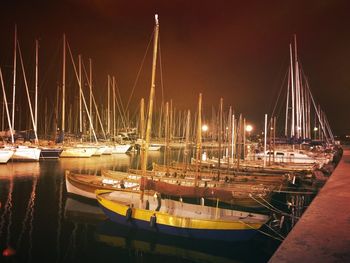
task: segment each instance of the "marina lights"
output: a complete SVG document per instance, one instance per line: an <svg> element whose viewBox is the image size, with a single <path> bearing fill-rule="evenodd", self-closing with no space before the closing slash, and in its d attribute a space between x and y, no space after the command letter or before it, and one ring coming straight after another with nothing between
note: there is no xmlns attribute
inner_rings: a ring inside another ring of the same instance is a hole
<svg viewBox="0 0 350 263"><path fill-rule="evenodd" d="M208 131L208 125L204 124L202 127L202 131L204 132Z"/></svg>
<svg viewBox="0 0 350 263"><path fill-rule="evenodd" d="M314 127L313 131L314 129L314 139L317 139L317 135L318 127Z"/></svg>
<svg viewBox="0 0 350 263"><path fill-rule="evenodd" d="M252 132L253 128L253 126L249 124L245 126L247 127L245 129L248 133Z"/></svg>

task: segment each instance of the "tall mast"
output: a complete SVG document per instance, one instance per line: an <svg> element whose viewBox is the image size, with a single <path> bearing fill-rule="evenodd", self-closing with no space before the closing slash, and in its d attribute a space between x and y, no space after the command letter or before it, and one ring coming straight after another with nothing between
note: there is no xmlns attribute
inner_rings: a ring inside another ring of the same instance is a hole
<svg viewBox="0 0 350 263"><path fill-rule="evenodd" d="M113 97L113 139L115 139L116 133L116 117L115 110L116 112L115 102L116 98L115 97L116 93L115 95L115 78L113 75L112 79L112 83Z"/></svg>
<svg viewBox="0 0 350 263"><path fill-rule="evenodd" d="M108 74L107 83L107 90L108 88L107 97L107 132L109 135L109 136L111 135L110 130L110 77Z"/></svg>
<svg viewBox="0 0 350 263"><path fill-rule="evenodd" d="M144 138L144 134L145 132L144 125L144 116L145 118L144 109L144 98L142 98L140 102L140 137L143 142Z"/></svg>
<svg viewBox="0 0 350 263"><path fill-rule="evenodd" d="M79 79L79 131L81 137L83 132L82 127L82 76L81 59L81 55L78 56L78 61ZM80 139L82 140L82 136Z"/></svg>
<svg viewBox="0 0 350 263"><path fill-rule="evenodd" d="M63 35L63 62L62 79L62 132L66 131L65 130L65 90L66 72L66 37L64 33Z"/></svg>
<svg viewBox="0 0 350 263"><path fill-rule="evenodd" d="M11 125L14 130L14 123L15 107L15 103L16 85L16 73L17 49L17 25L15 25L14 45L14 57L13 66L14 64L13 71L13 90L12 107L12 125Z"/></svg>
<svg viewBox="0 0 350 263"><path fill-rule="evenodd" d="M291 117L292 115L291 132L291 136L292 138L295 134L295 118L294 120L295 114L295 92L294 79L293 60L292 51L292 47L290 43L290 73L291 87L292 105L292 110Z"/></svg>
<svg viewBox="0 0 350 263"><path fill-rule="evenodd" d="M219 121L219 127L218 138L219 142L218 161L218 175L217 179L219 182L220 178L220 174L221 160L221 155L222 149L221 151L222 137L222 132L223 127L222 123L223 107L223 98L220 99L220 104Z"/></svg>
<svg viewBox="0 0 350 263"><path fill-rule="evenodd" d="M30 114L32 122L33 127L34 129L35 139L35 143L38 143L38 139L36 126L35 122L32 108L31 103L30 95L25 72L23 60L20 47L18 40L17 42L19 53L19 54L22 70L26 92L29 105Z"/></svg>
<svg viewBox="0 0 350 263"><path fill-rule="evenodd" d="M89 103L89 107L91 122L93 123L92 105L92 84L93 86L92 79L92 60L93 59L89 58L89 83L90 83L89 87L90 92ZM91 142L92 132L91 127L90 125L89 132L90 136L90 140ZM96 127L97 129L97 124Z"/></svg>
<svg viewBox="0 0 350 263"><path fill-rule="evenodd" d="M286 103L285 124L285 136L287 139L288 133L288 122L289 104L290 88L290 68L288 69L288 73L287 90L287 96Z"/></svg>
<svg viewBox="0 0 350 263"><path fill-rule="evenodd" d="M164 159L164 163L166 166L166 172L169 174L168 151L169 153L169 140L170 136L169 129L170 128L169 121L169 104L170 103L166 102L165 111L165 146Z"/></svg>
<svg viewBox="0 0 350 263"><path fill-rule="evenodd" d="M266 150L267 134L267 114L265 114L264 130L264 154L263 167L267 166L266 165Z"/></svg>
<svg viewBox="0 0 350 263"><path fill-rule="evenodd" d="M232 168L233 166L234 161L235 147L235 139L236 135L235 130L235 116L233 113L232 118L232 125L231 129L232 127L231 137L232 135L231 140L232 144L231 145L231 152L232 164Z"/></svg>
<svg viewBox="0 0 350 263"><path fill-rule="evenodd" d="M3 102L5 106L6 110L6 111L8 122L9 127L11 136L11 141L12 145L14 143L14 139L13 128L11 124L11 121L9 112L8 107L7 98L4 85L3 77L1 67L0 69L0 76L2 88L4 100Z"/></svg>
<svg viewBox="0 0 350 263"><path fill-rule="evenodd" d="M35 65L35 113L34 120L36 128L37 130L37 117L38 99L38 53L39 43L37 39L35 42L36 54Z"/></svg>
<svg viewBox="0 0 350 263"><path fill-rule="evenodd" d="M195 179L195 186L197 186L198 179L199 175L199 165L201 157L202 139L202 132L201 134L202 128L202 121L201 117L202 113L202 95L200 92L199 97L198 107L197 126L196 147L196 167L195 172L196 170Z"/></svg>
<svg viewBox="0 0 350 263"><path fill-rule="evenodd" d="M148 117L147 122L146 133L145 137L146 139L143 151L144 151L144 160L142 164L142 169L143 173L145 173L147 164L147 156L151 133L152 118L153 108L153 101L155 90L155 83L156 63L157 59L158 41L159 27L158 16L156 13L155 17L154 40L153 53L152 68L151 87L149 100Z"/></svg>
<svg viewBox="0 0 350 263"><path fill-rule="evenodd" d="M189 146L190 134L190 110L188 110L186 122L186 140L184 154L185 170L184 168L185 173L187 171L188 161Z"/></svg>

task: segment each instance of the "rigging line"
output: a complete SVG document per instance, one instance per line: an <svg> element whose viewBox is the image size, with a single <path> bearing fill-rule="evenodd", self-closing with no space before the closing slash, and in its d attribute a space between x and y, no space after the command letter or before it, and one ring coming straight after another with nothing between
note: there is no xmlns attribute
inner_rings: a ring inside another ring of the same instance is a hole
<svg viewBox="0 0 350 263"><path fill-rule="evenodd" d="M162 68L161 51L160 40L160 36L158 37L159 49L159 63L160 73L161 89L161 101L163 104L164 100L164 90L163 73Z"/></svg>
<svg viewBox="0 0 350 263"><path fill-rule="evenodd" d="M239 222L245 225L254 230L258 231L260 233L270 237L274 239L278 240L282 242L283 240L284 239L280 239L277 237L275 237L259 229L256 229L252 227L252 226L248 224L243 221L239 220Z"/></svg>
<svg viewBox="0 0 350 263"><path fill-rule="evenodd" d="M121 107L119 102L118 99L118 95L120 96L118 87L116 81L114 81L116 90L117 92L117 96L115 96L114 101L116 102L119 113L123 124L124 128L126 128L126 113L122 111L124 110L119 107Z"/></svg>
<svg viewBox="0 0 350 263"><path fill-rule="evenodd" d="M31 104L31 100L29 92L28 83L27 85L27 80L25 72L24 65L23 61L22 54L19 42L17 40L17 45L19 53L20 60L21 64L24 81L24 85L25 83L27 97L30 111L30 114L34 131L35 137L35 141L36 145L38 143L37 128L36 124L34 120L33 111Z"/></svg>
<svg viewBox="0 0 350 263"><path fill-rule="evenodd" d="M52 75L48 73L53 70L54 63L52 62L55 61L58 56L60 50L61 44L60 42L55 49L56 50L52 53L51 54L50 58L51 58L48 64L48 67L43 67L47 70L42 71L41 78L41 83L39 85L40 88L46 85L43 84L46 84L48 81L48 76L50 76Z"/></svg>
<svg viewBox="0 0 350 263"><path fill-rule="evenodd" d="M289 71L288 70L285 74L284 78L282 82L282 84L279 91L278 96L276 100L276 102L273 109L271 116L275 116L274 115L278 102L283 89L285 81L286 81L286 77L287 77Z"/></svg>
<svg viewBox="0 0 350 263"><path fill-rule="evenodd" d="M127 117L126 113L128 109L124 109L122 100L121 96L117 82L118 81L115 81L115 85L117 94L116 99L117 101L117 106L119 107L118 105L120 105L121 110L118 111L121 111L121 116L123 117L124 121L124 126L129 126L128 123ZM119 102L118 100L119 97Z"/></svg>
<svg viewBox="0 0 350 263"><path fill-rule="evenodd" d="M272 211L277 213L281 213L283 215L296 219L300 219L300 217L297 217L290 214L288 214L282 211L278 210L274 210L272 207L268 206L265 204L261 202L252 196L252 194L249 194L249 198L250 197L255 201L259 203L259 204Z"/></svg>
<svg viewBox="0 0 350 263"><path fill-rule="evenodd" d="M99 122L100 125L105 139L106 139L106 134L103 127L102 121L100 117L99 111L95 100L95 95L94 97L93 91L92 93L92 97L96 112ZM88 84L92 91L92 89L92 83L90 83L90 81L88 77L86 68L84 63L82 63L84 72L85 74L86 79Z"/></svg>
<svg viewBox="0 0 350 263"><path fill-rule="evenodd" d="M79 88L81 92L81 94L83 101L86 112L89 120L90 126L93 132L93 133L96 143L98 143L97 137L95 132L89 111L87 107L87 104L85 98L84 93L81 86L81 80L78 75L76 67L74 61L70 46L67 40L67 44L69 52L73 66L76 77L79 83Z"/></svg>
<svg viewBox="0 0 350 263"><path fill-rule="evenodd" d="M272 228L270 225L266 224L264 225L267 227L276 234L283 239L280 241L282 241L286 238L284 236Z"/></svg>
<svg viewBox="0 0 350 263"><path fill-rule="evenodd" d="M132 91L129 97L128 102L126 106L126 110L128 109L129 105L135 89L140 75L141 71L143 67L146 56L148 52L149 47L152 42L154 35L155 31L154 29L152 33L146 49L146 51L142 60L139 70L137 74L136 79L133 86Z"/></svg>
<svg viewBox="0 0 350 263"><path fill-rule="evenodd" d="M284 212L274 206L261 196L260 197L261 199L272 208L276 211L277 211L282 214L284 213Z"/></svg>
<svg viewBox="0 0 350 263"><path fill-rule="evenodd" d="M324 125L322 121L321 120L320 112L317 109L315 101L310 88L308 79L304 73L302 69L302 72L304 76L306 83L306 88L312 100L312 104L313 102L314 109L318 117L318 120L321 126L323 134L325 135L326 142L329 143L329 140L327 136L326 137L326 133Z"/></svg>

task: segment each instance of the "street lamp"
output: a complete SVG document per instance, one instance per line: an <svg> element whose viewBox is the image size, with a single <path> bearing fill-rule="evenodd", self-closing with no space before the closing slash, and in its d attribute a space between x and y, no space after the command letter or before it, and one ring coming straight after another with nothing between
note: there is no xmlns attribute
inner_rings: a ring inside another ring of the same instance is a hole
<svg viewBox="0 0 350 263"><path fill-rule="evenodd" d="M248 132L248 136L250 137L251 133L253 130L253 126L249 124L247 126L246 124L245 131Z"/></svg>
<svg viewBox="0 0 350 263"><path fill-rule="evenodd" d="M318 128L316 127L314 127L313 131L314 129L314 137L315 141L317 138L316 134L317 135Z"/></svg>
<svg viewBox="0 0 350 263"><path fill-rule="evenodd" d="M246 124L246 130L249 134L253 129L252 125L248 124L247 126Z"/></svg>
<svg viewBox="0 0 350 263"><path fill-rule="evenodd" d="M205 123L203 126L202 124L202 131L204 132L208 131L208 127Z"/></svg>

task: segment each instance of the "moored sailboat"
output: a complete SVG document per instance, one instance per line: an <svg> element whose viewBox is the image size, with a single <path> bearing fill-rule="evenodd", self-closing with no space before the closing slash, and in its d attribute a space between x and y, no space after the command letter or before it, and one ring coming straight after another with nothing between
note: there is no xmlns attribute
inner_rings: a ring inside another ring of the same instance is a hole
<svg viewBox="0 0 350 263"><path fill-rule="evenodd" d="M247 240L253 237L262 226L269 220L268 216L264 215L214 207L194 205L168 199L152 198L147 199L144 203L140 203L140 193L135 193L133 198L121 196L119 192L96 190L96 196L98 201L104 212L112 221L139 229L147 230L153 232L198 239L204 239L230 241L238 241Z"/></svg>
<svg viewBox="0 0 350 263"><path fill-rule="evenodd" d="M145 196L142 188L140 192L123 194L119 191L112 191L96 190L96 197L101 207L110 220L138 229L142 229L154 232L185 237L232 241L235 240L246 240L252 237L261 226L269 220L268 216L220 208L201 205L189 204L169 199L162 199L159 193L155 197ZM157 14L155 18L154 40L153 53L152 77L149 101L147 124L145 140L141 148L143 156L141 165L142 176L146 176L147 153L149 149L152 119L153 102L155 90L155 73L157 57L159 24Z"/></svg>

